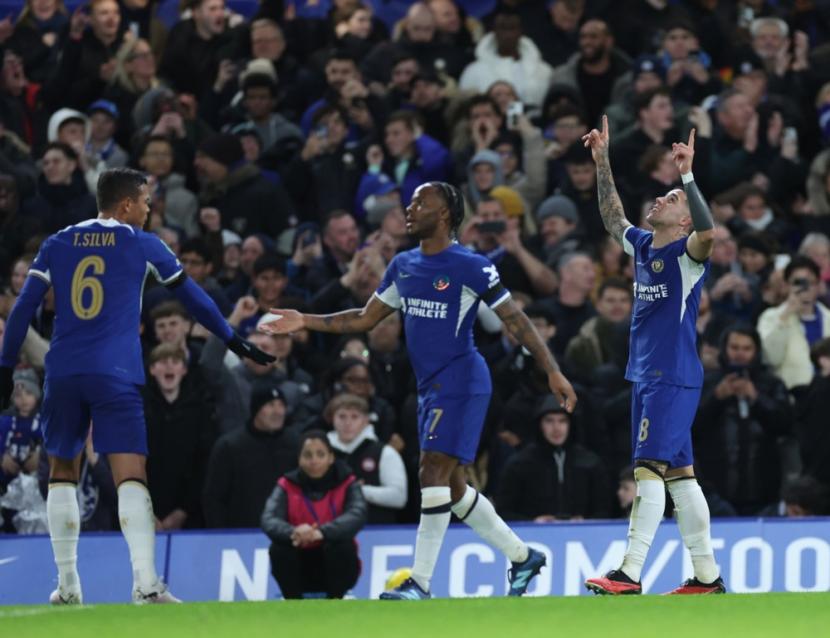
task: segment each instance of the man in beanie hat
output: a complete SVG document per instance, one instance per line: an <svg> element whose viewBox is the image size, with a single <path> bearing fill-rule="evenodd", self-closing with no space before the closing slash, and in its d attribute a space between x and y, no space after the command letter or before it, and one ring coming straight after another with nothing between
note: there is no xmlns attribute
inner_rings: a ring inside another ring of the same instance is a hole
<svg viewBox="0 0 830 638"><path fill-rule="evenodd" d="M296 467L298 440L297 434L287 423L287 409L284 395L271 383L264 382L255 386L251 395L251 418L246 425L222 436L215 444L209 460L203 502L207 526L220 528L257 527L266 501L278 478Z"/></svg>
<svg viewBox="0 0 830 638"><path fill-rule="evenodd" d="M11 413L0 416L0 491L14 478L22 472L29 473L37 470L42 439L38 409L42 393L40 382L34 369L19 369L13 375L14 390L13 395L13 409Z"/></svg>
<svg viewBox="0 0 830 638"><path fill-rule="evenodd" d="M580 243L578 234L579 214L575 204L567 197L563 195L553 195L542 202L536 213L536 219L540 234L531 239L531 248L543 262L554 267L562 256L579 248Z"/></svg>
<svg viewBox="0 0 830 638"><path fill-rule="evenodd" d="M573 440L571 435L572 415L559 405L554 396L549 395L542 397L534 417L538 425L536 441L525 447L508 461L501 478L495 503L500 514L509 520L530 520L540 524L560 520L580 520L586 518L607 518L610 514L609 483L607 473L599 456Z"/></svg>
<svg viewBox="0 0 830 638"><path fill-rule="evenodd" d="M220 212L222 226L242 235L262 232L273 239L287 227L294 214L294 207L282 185L273 183L263 176L259 167L246 161L241 143L235 135L225 133L210 136L198 148L194 162L202 187L199 197L202 205L216 208Z"/></svg>

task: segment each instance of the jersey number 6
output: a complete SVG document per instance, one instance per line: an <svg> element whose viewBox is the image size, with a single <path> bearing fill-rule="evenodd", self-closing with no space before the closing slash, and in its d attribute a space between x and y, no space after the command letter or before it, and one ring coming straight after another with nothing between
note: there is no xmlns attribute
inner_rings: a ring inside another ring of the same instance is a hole
<svg viewBox="0 0 830 638"><path fill-rule="evenodd" d="M87 271L91 268L91 275L103 275L105 271L105 264L103 258L95 255L84 257L78 264L73 275L71 287L71 302L73 311L79 319L88 320L95 318L102 310L104 293L102 283L94 276L88 276ZM89 290L89 303L84 305L84 293Z"/></svg>

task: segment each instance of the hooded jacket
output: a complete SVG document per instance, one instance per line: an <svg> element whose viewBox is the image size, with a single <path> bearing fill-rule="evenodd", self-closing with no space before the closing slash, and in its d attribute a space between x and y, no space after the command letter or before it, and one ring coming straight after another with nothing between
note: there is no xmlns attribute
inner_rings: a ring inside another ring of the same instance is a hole
<svg viewBox="0 0 830 638"><path fill-rule="evenodd" d="M484 94L493 83L500 80L509 82L516 90L520 98L525 104L539 107L543 102L553 77L553 69L543 60L537 47L529 37L521 36L518 48L520 56L518 60L498 55L496 39L494 33L484 35L475 48L476 61L467 66L461 75L459 86L462 90L473 90Z"/></svg>
<svg viewBox="0 0 830 638"><path fill-rule="evenodd" d="M495 172L493 182L493 187L499 186L504 184L504 178L500 156L493 150L486 149L476 153L467 164L467 194L470 200L470 204L474 210L481 199L486 193L477 189L473 175L474 173L474 168L477 164L484 163L492 165Z"/></svg>

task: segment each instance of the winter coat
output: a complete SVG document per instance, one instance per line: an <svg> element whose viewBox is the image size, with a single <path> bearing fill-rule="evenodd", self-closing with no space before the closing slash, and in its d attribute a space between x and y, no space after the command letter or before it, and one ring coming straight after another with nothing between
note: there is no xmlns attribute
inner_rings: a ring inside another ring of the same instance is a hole
<svg viewBox="0 0 830 638"><path fill-rule="evenodd" d="M568 442L562 447L553 447L549 443L537 441L519 452L508 461L501 476L495 501L498 512L507 520L532 520L541 515L551 515L557 518L567 518L578 516L589 518L601 518L610 516L609 481L600 457L578 444Z"/></svg>
<svg viewBox="0 0 830 638"><path fill-rule="evenodd" d="M467 180L466 193L474 210L483 196L488 194L478 190L473 179L474 167L478 164L484 163L489 164L494 167L493 187L504 185L504 178L500 156L493 150L486 149L478 152L471 158L467 164Z"/></svg>
<svg viewBox="0 0 830 638"><path fill-rule="evenodd" d="M475 50L476 61L467 66L461 75L459 86L462 90L470 89L484 94L493 83L500 80L509 82L516 90L521 100L527 105L538 107L542 104L553 79L553 70L542 58L539 50L530 38L522 36L519 43L519 60L498 55L495 35L491 33L484 36L478 43Z"/></svg>
<svg viewBox="0 0 830 638"><path fill-rule="evenodd" d="M814 376L814 367L810 358L810 346L807 341L803 325L799 317L794 315L784 316L785 303L762 312L757 327L762 341L764 362L770 366L773 373L783 381L789 389L799 386L809 385ZM817 312L822 318L822 333L824 337L830 337L830 309L817 302Z"/></svg>
<svg viewBox="0 0 830 638"><path fill-rule="evenodd" d="M415 155L410 159L407 171L399 185L401 200L404 206L408 205L416 188L425 182L434 181L446 181L451 178L452 170L452 160L448 149L436 140L423 133L415 141ZM395 160L387 157L383 167L383 172L395 182ZM369 179L370 175L366 173L362 179Z"/></svg>
<svg viewBox="0 0 830 638"><path fill-rule="evenodd" d="M812 476L826 485L830 485L830 427L828 427L828 415L830 415L830 377L815 376L808 390L797 402L797 433L804 465L804 473Z"/></svg>
<svg viewBox="0 0 830 638"><path fill-rule="evenodd" d="M297 466L299 437L289 426L275 433L268 433L257 430L250 424L244 428L239 428L222 436L215 444L209 460L203 498L205 520L208 527L221 528L255 527L259 526L265 503L278 478Z"/></svg>
<svg viewBox="0 0 830 638"><path fill-rule="evenodd" d="M360 487L347 465L341 461L336 461L325 477L317 480L310 479L299 469L285 474L284 480L300 488L305 496L312 502L321 500L348 481L342 508L332 520L322 523L319 528L323 535L325 541L341 542L354 539L366 523L367 517L367 505ZM261 516L261 526L266 535L275 543L290 543L294 527L289 521L295 518L289 510L290 499L284 487L276 485L268 498Z"/></svg>
<svg viewBox="0 0 830 638"><path fill-rule="evenodd" d="M33 215L41 220L43 229L50 234L66 227L97 216L97 204L94 196L90 194L84 177L80 170L76 170L72 175L70 184L53 185L48 183L42 174L38 179L37 194L23 203L23 210L25 215Z"/></svg>
<svg viewBox="0 0 830 638"><path fill-rule="evenodd" d="M614 324L598 316L585 321L576 336L571 339L566 348L565 359L569 371L575 376L593 385L597 382L595 375L600 367L611 366L622 383L628 358L629 346L629 322Z"/></svg>
<svg viewBox="0 0 830 638"><path fill-rule="evenodd" d="M166 79L177 92L189 93L199 97L212 86L216 78L221 56L233 53L234 35L232 31L226 28L222 34L213 37L209 40L205 40L198 35L193 18L177 22L170 31L160 65L158 75Z"/></svg>
<svg viewBox="0 0 830 638"><path fill-rule="evenodd" d="M183 378L179 396L174 402L168 403L152 376L142 390L147 431L148 450L147 465L148 489L151 495L156 516L161 520L176 509L183 509L188 515L187 527L201 526L201 495L204 485L206 463L218 433L218 428L212 403L206 400L207 388L191 373Z"/></svg>
<svg viewBox="0 0 830 638"><path fill-rule="evenodd" d="M159 187L163 189L165 202L164 217L166 225L182 229L187 237L199 236L201 233L198 221L198 201L194 193L186 188L184 176L177 173L173 173L159 180Z"/></svg>

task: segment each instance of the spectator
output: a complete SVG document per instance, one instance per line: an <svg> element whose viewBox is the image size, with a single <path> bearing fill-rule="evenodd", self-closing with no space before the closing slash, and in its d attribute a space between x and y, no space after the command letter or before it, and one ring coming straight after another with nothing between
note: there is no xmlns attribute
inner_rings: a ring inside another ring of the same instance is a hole
<svg viewBox="0 0 830 638"><path fill-rule="evenodd" d="M239 262L231 282L226 285L225 291L230 300L235 303L240 297L250 294L254 263L260 257L267 252L273 252L273 241L261 234L255 234L247 237L240 243L239 252ZM219 212L215 209L202 209L200 215L203 220L208 219L212 220L208 229L207 236L221 239L228 232L234 232L226 229L222 230L219 224Z"/></svg>
<svg viewBox="0 0 830 638"><path fill-rule="evenodd" d="M501 159L494 150L486 149L477 152L470 160L466 169L467 183L464 189L464 193L471 204L476 208L481 199L487 196L493 188L504 185L504 177Z"/></svg>
<svg viewBox="0 0 830 638"><path fill-rule="evenodd" d="M708 374L705 380L696 422L693 432L697 438L698 462L703 476L716 487L718 493L729 502L743 515L755 514L778 494L782 479L788 469L782 462L782 438L791 436L793 415L786 386L760 363L761 338L752 326L740 325L728 328L721 339L720 370Z"/></svg>
<svg viewBox="0 0 830 638"><path fill-rule="evenodd" d="M789 389L809 385L814 375L814 368L810 358L810 346L830 335L830 310L818 301L820 272L817 265L809 258L798 256L792 259L785 269L784 276L789 293L785 302L762 313L758 321L758 330L762 339L764 360Z"/></svg>
<svg viewBox="0 0 830 638"><path fill-rule="evenodd" d="M119 118L119 111L115 104L107 100L97 100L89 106L87 112L89 119L89 136L85 149L87 160L90 165L97 166L101 164L106 168L126 167L129 161L128 155L116 142L114 138L117 129Z"/></svg>
<svg viewBox="0 0 830 638"><path fill-rule="evenodd" d="M827 513L830 500L827 487L810 476L803 476L793 480L782 488L780 502L763 510L763 516L778 516L795 518L821 516Z"/></svg>
<svg viewBox="0 0 830 638"><path fill-rule="evenodd" d="M40 227L39 221L30 215L21 215L20 210L20 196L17 184L12 175L0 173L0 273L8 273L15 259L20 256L20 252L27 241L39 231ZM0 302L0 313L7 314L10 308L3 308Z"/></svg>
<svg viewBox="0 0 830 638"><path fill-rule="evenodd" d="M519 115L515 125L511 125L511 134L502 136L496 140L494 148L501 158L504 183L517 191L522 197L530 209L534 209L544 197L547 190L547 178L544 142L541 130L533 125L527 117Z"/></svg>
<svg viewBox="0 0 830 638"><path fill-rule="evenodd" d="M333 279L337 279L347 272L349 264L357 251L360 240L360 233L354 218L347 210L335 210L326 215L323 220L322 229L323 257L309 269L304 287L313 293L320 289Z"/></svg>
<svg viewBox="0 0 830 638"><path fill-rule="evenodd" d="M558 272L560 283L557 294L544 302L549 307L555 318L557 331L551 345L557 358L564 358L565 349L572 338L578 334L580 328L585 322L596 314L594 307L590 300L590 295L593 291L596 274L593 262L586 253L574 252L563 256L558 263Z"/></svg>
<svg viewBox="0 0 830 638"><path fill-rule="evenodd" d="M274 484L279 478L297 466L298 436L287 424L285 400L279 391L267 383L256 389L251 399L252 417L244 428L239 428L220 437L214 446L208 463L203 500L205 520L208 527L218 528L255 527L260 520L266 502Z"/></svg>
<svg viewBox="0 0 830 638"><path fill-rule="evenodd" d="M10 134L28 144L39 147L43 144L44 122L48 111L40 98L41 86L30 81L27 77L23 65L22 52L11 45L6 47L2 54L2 69L0 69L0 105L5 137Z"/></svg>
<svg viewBox="0 0 830 638"><path fill-rule="evenodd" d="M267 501L261 517L261 527L272 543L269 551L273 575L285 599L302 598L303 593L325 591L327 598L342 598L357 581L360 571L360 565L355 537L366 522L367 506L358 483L346 464L337 460L325 434L317 430L304 435L301 441L298 469L282 476Z"/></svg>
<svg viewBox="0 0 830 638"><path fill-rule="evenodd" d="M62 0L51 2L39 2L35 0L26 0L17 20L12 35L6 44L22 55L26 74L33 81L40 84L44 83L58 63L62 48L65 44L66 29L69 23L69 16Z"/></svg>
<svg viewBox="0 0 830 638"><path fill-rule="evenodd" d="M523 23L524 33L534 41L546 63L554 67L564 64L578 49L578 30L585 13L585 2L581 0L558 0L548 5L546 19L528 21Z"/></svg>
<svg viewBox="0 0 830 638"><path fill-rule="evenodd" d="M195 367L195 362L198 361L200 351L189 338L192 325L191 317L179 301L175 299L171 299L158 304L149 311L149 316L155 338L159 344L168 344L184 354L186 364Z"/></svg>
<svg viewBox="0 0 830 638"><path fill-rule="evenodd" d="M272 308L282 307L281 303L288 280L286 274L286 263L284 257L271 253L265 253L254 262L252 284L253 291L258 307L256 313L244 321L240 322L239 329L244 336L248 336L253 331L260 318Z"/></svg>
<svg viewBox="0 0 830 638"><path fill-rule="evenodd" d="M357 478L368 507L367 522L371 524L390 524L396 521L398 511L405 507L407 499L407 476L403 461L397 451L390 445L380 443L369 420L369 406L366 400L353 394L340 394L331 399L326 407L326 412L335 429L327 434L336 457L345 461Z"/></svg>
<svg viewBox="0 0 830 638"><path fill-rule="evenodd" d="M633 468L627 465L619 474L617 491L616 492L619 509L619 514L618 518L625 518L629 517L636 497L636 483L634 477Z"/></svg>
<svg viewBox="0 0 830 638"><path fill-rule="evenodd" d="M578 228L564 228L575 235L581 232L589 243L596 244L607 236L602 221L599 208L598 190L596 186L596 170L589 150L581 144L572 144L565 154L560 158L565 167L566 176L556 191L557 195L569 199L576 206L579 220ZM556 255L551 256L555 263ZM570 209L563 204L563 209ZM553 253L561 251L554 249ZM554 246L558 245L557 241Z"/></svg>
<svg viewBox="0 0 830 638"><path fill-rule="evenodd" d="M553 71L549 65L542 60L539 50L530 38L523 36L520 16L513 11L505 9L497 9L493 19L493 32L484 36L476 46L476 61L467 66L461 76L459 83L460 89L484 92L495 82L501 80L509 80L516 89L521 100L531 108L541 106L553 75Z"/></svg>
<svg viewBox="0 0 830 638"><path fill-rule="evenodd" d="M42 445L42 435L40 424L39 404L42 396L40 381L36 373L30 369L22 369L15 372L13 376L14 391L12 397L12 409L10 413L0 416L0 490L4 491L9 482L21 473L31 474L37 471Z"/></svg>
<svg viewBox="0 0 830 638"><path fill-rule="evenodd" d="M200 234L198 219L198 202L196 196L185 186L185 177L173 171L174 157L174 148L169 138L162 135L151 135L145 143L140 155L139 166L155 179L155 188L153 196L157 205L162 203L164 224L179 229L189 238Z"/></svg>
<svg viewBox="0 0 830 638"><path fill-rule="evenodd" d="M99 175L104 168L104 164L99 160L87 155L87 146L90 136L91 129L89 119L80 112L72 109L62 108L57 111L50 117L48 125L48 141L65 143L74 151L78 159L78 169L83 173L89 192L95 192Z"/></svg>
<svg viewBox="0 0 830 638"><path fill-rule="evenodd" d="M301 145L303 136L300 128L281 115L273 111L277 103L278 89L276 82L266 73L249 73L242 81L242 102L248 120L255 125L261 143L262 155L278 158L291 150L295 150Z"/></svg>
<svg viewBox="0 0 830 638"><path fill-rule="evenodd" d="M567 197L563 195L554 195L544 200L537 209L536 218L540 233L530 243L533 251L546 264L555 265L564 256L571 253L581 245L581 238L579 230L579 213L574 203Z"/></svg>
<svg viewBox="0 0 830 638"><path fill-rule="evenodd" d="M447 114L451 103L444 79L433 71L420 71L420 72L412 78L409 105L415 108L423 123L423 129L424 133L444 146L449 147L451 143L451 133Z"/></svg>
<svg viewBox="0 0 830 638"><path fill-rule="evenodd" d="M148 91L159 86L159 80L156 74L156 61L150 43L143 38L126 38L116 54L116 65L111 82L103 94L106 99L113 102L121 115L117 138L122 143L128 143L134 128L133 108L141 96Z"/></svg>
<svg viewBox="0 0 830 638"><path fill-rule="evenodd" d="M624 374L628 359L628 340L633 299L631 286L627 281L613 278L604 281L599 288L596 305L597 316L586 321L581 327L578 334L568 342L564 361L575 378L582 380L606 396L625 389Z"/></svg>
<svg viewBox="0 0 830 638"><path fill-rule="evenodd" d="M584 99L589 124L596 123L611 99L611 92L615 81L627 71L630 64L628 56L614 47L614 38L606 22L599 19L590 19L583 24L579 31L579 51L570 57L566 63L554 70L551 84L564 84L576 88Z"/></svg>
<svg viewBox="0 0 830 638"><path fill-rule="evenodd" d="M112 79L116 67L115 56L123 40L119 4L114 0L90 0L88 14L80 7L75 10L70 18L68 35L60 59L44 89L46 102L58 106L66 106L77 109L83 109L101 96L108 82Z"/></svg>
<svg viewBox="0 0 830 638"><path fill-rule="evenodd" d="M71 224L75 224L96 216L97 210L95 199L90 193L83 175L79 168L79 159L77 153L68 145L62 142L51 142L46 148L41 161L42 173L39 178L37 194L25 204L26 210L41 220L42 228L47 232L52 233Z"/></svg>
<svg viewBox="0 0 830 638"><path fill-rule="evenodd" d="M288 226L294 212L290 200L282 186L273 184L262 175L259 167L244 160L244 154L239 140L231 134L217 134L205 140L199 148L194 164L202 180L202 188L199 199L203 205L215 207L220 212L223 226L241 234L263 233L274 238ZM212 0L204 0L208 5Z"/></svg>
<svg viewBox="0 0 830 638"><path fill-rule="evenodd" d="M371 375L375 382L378 395L386 400L393 406L402 404L410 390L411 368L405 344L402 338L402 322L399 313L392 313L380 322L368 333Z"/></svg>
<svg viewBox="0 0 830 638"><path fill-rule="evenodd" d="M624 131L636 124L638 115L636 104L639 96L665 85L666 71L661 58L655 55L641 55L634 60L631 71L620 77L615 84L613 92L612 102L605 111L609 122L609 130L616 131Z"/></svg>
<svg viewBox="0 0 830 638"><path fill-rule="evenodd" d="M685 104L698 104L708 95L718 92L720 85L718 78L711 72L712 60L708 53L701 48L694 24L686 19L678 19L668 24L662 42L662 53L666 70L666 82L674 99Z"/></svg>
<svg viewBox="0 0 830 638"><path fill-rule="evenodd" d="M796 403L797 420L796 429L799 439L801 455L804 463L804 474L811 476L825 484L830 486L830 430L826 425L827 417L830 412L830 337L826 337L812 345L811 358L817 370L807 391L799 397Z"/></svg>
<svg viewBox="0 0 830 638"><path fill-rule="evenodd" d="M163 343L153 349L149 358L149 381L142 391L147 429L148 455L147 468L148 486L156 516L163 530L203 527L201 495L204 486L206 462L218 433L218 429L212 403L205 400L206 389L202 384L199 377L189 374L184 352L171 343Z"/></svg>
<svg viewBox="0 0 830 638"><path fill-rule="evenodd" d="M159 70L161 77L167 79L176 91L187 93L200 97L220 78L231 76L239 70L233 66L232 57L233 35L227 27L224 0L188 0L186 5L191 11L191 17L175 24L169 33Z"/></svg>
<svg viewBox="0 0 830 638"><path fill-rule="evenodd" d="M730 201L735 213L725 223L738 239L742 234L753 231L762 231L782 245L786 246L792 233L791 225L785 220L777 217L769 204L768 197L764 190L751 183L744 182L736 185L723 195L724 199Z"/></svg>
<svg viewBox="0 0 830 638"><path fill-rule="evenodd" d="M608 479L600 458L588 449L570 440L571 416L558 402L555 397L548 395L541 399L534 417L538 427L536 440L509 460L501 478L496 503L499 512L506 520L530 520L540 524L560 520L577 520L609 517L610 504Z"/></svg>
<svg viewBox="0 0 830 638"><path fill-rule="evenodd" d="M227 296L212 275L212 255L206 243L199 237L194 237L182 243L179 252L180 261L187 275L204 290L218 306L223 315L228 316L232 310L232 305Z"/></svg>
<svg viewBox="0 0 830 638"><path fill-rule="evenodd" d="M532 294L547 295L552 294L556 288L556 280L552 270L539 260L523 245L518 227L508 228L507 219L501 200L486 196L478 201L475 215L472 219L468 231L462 234L462 240L470 241L475 251L486 256L497 266L500 278L508 289Z"/></svg>

